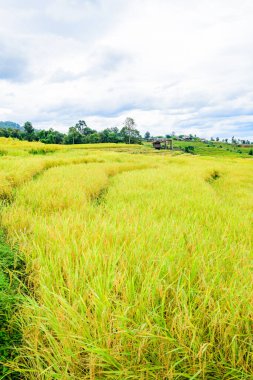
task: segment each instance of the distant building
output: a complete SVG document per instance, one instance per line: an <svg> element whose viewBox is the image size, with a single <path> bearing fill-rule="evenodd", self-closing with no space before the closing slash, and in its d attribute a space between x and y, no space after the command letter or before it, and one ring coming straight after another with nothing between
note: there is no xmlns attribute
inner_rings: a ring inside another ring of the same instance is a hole
<svg viewBox="0 0 253 380"><path fill-rule="evenodd" d="M154 148L158 150L164 149L168 149L173 150L173 140L171 139L164 139L160 138L162 139L155 139L152 143Z"/></svg>

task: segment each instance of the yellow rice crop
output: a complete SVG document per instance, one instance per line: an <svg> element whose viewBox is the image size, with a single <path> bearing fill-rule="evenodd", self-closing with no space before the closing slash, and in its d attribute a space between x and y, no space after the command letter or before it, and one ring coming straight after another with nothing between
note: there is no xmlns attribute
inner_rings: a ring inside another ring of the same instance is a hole
<svg viewBox="0 0 253 380"><path fill-rule="evenodd" d="M29 292L17 316L23 335L23 345L15 362L9 364L28 379L186 379L253 379L253 252L252 248L253 174L251 159L234 159L190 156L152 155L137 155L115 152L72 150L69 146L65 153L57 152L49 157L2 157L1 175L9 191L15 186L12 203L3 209L2 224L7 230L10 243L17 244L25 259Z"/></svg>

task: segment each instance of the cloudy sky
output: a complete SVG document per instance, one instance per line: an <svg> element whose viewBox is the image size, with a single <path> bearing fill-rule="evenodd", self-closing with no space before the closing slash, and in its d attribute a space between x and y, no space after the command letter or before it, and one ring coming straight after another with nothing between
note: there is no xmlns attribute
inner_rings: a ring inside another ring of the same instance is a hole
<svg viewBox="0 0 253 380"><path fill-rule="evenodd" d="M206 137L213 136L247 138L253 139L253 0L39 0L0 0L0 120L9 120L22 123L30 119L36 128L53 128L64 131L80 119L84 119L90 127L100 129L113 126L121 126L127 116L133 117L141 132L150 131L153 135L164 134L173 131L177 133L191 133Z"/></svg>

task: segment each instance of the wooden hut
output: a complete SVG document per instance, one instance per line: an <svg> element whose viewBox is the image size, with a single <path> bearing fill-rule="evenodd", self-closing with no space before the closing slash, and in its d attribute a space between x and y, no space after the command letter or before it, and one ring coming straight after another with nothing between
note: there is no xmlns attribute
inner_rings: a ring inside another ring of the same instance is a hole
<svg viewBox="0 0 253 380"><path fill-rule="evenodd" d="M154 148L158 150L164 149L168 149L172 150L173 148L173 140L171 139L155 139L152 143Z"/></svg>

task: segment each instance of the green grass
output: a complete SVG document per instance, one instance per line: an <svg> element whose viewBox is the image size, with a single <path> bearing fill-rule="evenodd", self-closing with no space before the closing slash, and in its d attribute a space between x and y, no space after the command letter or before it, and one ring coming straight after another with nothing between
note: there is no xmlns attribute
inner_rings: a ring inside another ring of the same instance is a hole
<svg viewBox="0 0 253 380"><path fill-rule="evenodd" d="M250 147L238 147L237 145L233 145L228 143L218 142L209 142L208 144L198 141L176 141L176 139L173 143L175 148L181 147L183 149L188 146L193 146L194 148L194 153L199 155L208 156L218 156L239 157L248 157L249 155Z"/></svg>
<svg viewBox="0 0 253 380"><path fill-rule="evenodd" d="M21 261L18 259L15 251L11 249L5 241L4 233L0 230L0 343L0 378L4 377L5 378L20 378L8 368L5 363L12 361L16 354L16 348L21 344L21 334L17 326L13 320L13 316L21 300L20 291L19 293L20 281L15 276L22 268ZM8 373L11 373L11 377L9 377Z"/></svg>

